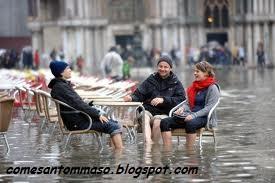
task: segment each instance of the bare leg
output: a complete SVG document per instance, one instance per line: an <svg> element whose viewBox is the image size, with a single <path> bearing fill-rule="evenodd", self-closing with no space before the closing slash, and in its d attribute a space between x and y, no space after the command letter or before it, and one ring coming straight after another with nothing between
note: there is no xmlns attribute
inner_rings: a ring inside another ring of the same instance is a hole
<svg viewBox="0 0 275 183"><path fill-rule="evenodd" d="M186 144L187 148L192 148L194 145L196 140L197 134L195 133L193 134L187 134L186 137Z"/></svg>
<svg viewBox="0 0 275 183"><path fill-rule="evenodd" d="M149 143L150 144L152 143L151 134L150 120L151 120L149 115L145 114L145 120L143 126L144 124L143 130L143 134L145 143Z"/></svg>
<svg viewBox="0 0 275 183"><path fill-rule="evenodd" d="M172 140L172 136L171 131L165 131L167 132L162 132L161 135L162 135L163 143L165 146L171 146L172 142L171 144Z"/></svg>
<svg viewBox="0 0 275 183"><path fill-rule="evenodd" d="M157 118L158 119L154 119L153 124L152 135L152 139L154 143L159 143L160 138L161 134L160 127L160 123L161 119Z"/></svg>
<svg viewBox="0 0 275 183"><path fill-rule="evenodd" d="M116 134L112 136L111 139L113 146L114 144L115 149L122 149L123 148L122 137L121 139L121 134Z"/></svg>

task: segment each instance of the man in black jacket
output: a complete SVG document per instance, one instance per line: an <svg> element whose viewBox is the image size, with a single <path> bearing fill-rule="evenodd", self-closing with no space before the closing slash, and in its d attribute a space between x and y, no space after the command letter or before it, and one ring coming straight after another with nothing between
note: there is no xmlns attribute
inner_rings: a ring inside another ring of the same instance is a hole
<svg viewBox="0 0 275 183"><path fill-rule="evenodd" d="M61 101L69 105L78 110L87 113L91 117L93 121L91 129L96 131L110 134L112 142L117 150L123 148L121 135L122 131L121 126L116 122L107 118L103 115L97 109L90 106L82 100L80 96L76 93L67 80L71 78L71 70L67 63L60 61L53 61L50 63L50 67L52 74L56 77L51 80L48 86L51 90L51 95L52 97ZM68 130L79 130L86 129L89 125L88 119L82 115L78 113L73 114L71 113L62 113L61 116L63 121L65 125ZM72 110L64 106L61 106L61 111L70 111Z"/></svg>
<svg viewBox="0 0 275 183"><path fill-rule="evenodd" d="M172 71L172 61L170 57L166 56L161 56L158 60L157 67L158 71L150 75L137 89L133 94L124 97L124 101L136 101L143 102L143 105L146 111L145 113L145 117L143 133L145 142L148 143L158 142L160 138L160 120L168 116L171 109L185 99L185 93L182 84L178 79L176 75ZM151 126L153 127L151 130Z"/></svg>

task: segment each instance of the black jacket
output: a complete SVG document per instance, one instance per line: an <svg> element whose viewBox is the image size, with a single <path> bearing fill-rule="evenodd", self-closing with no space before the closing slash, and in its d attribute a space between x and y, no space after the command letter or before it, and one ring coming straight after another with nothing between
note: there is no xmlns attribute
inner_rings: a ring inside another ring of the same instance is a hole
<svg viewBox="0 0 275 183"><path fill-rule="evenodd" d="M94 120L98 120L99 118L99 111L96 109L90 106L82 100L80 96L75 92L68 81L59 78L55 78L50 81L48 87L52 89L51 91L51 95L52 97L61 101L65 103L78 110L82 111L86 113ZM74 113L66 114L62 113L61 116L64 123L68 130L79 130L87 128L89 125L89 121L87 117L82 114L78 113ZM61 111L72 111L69 108L61 105L60 108Z"/></svg>
<svg viewBox="0 0 275 183"><path fill-rule="evenodd" d="M185 100L185 92L181 82L178 79L176 75L172 72L168 78L164 79L161 78L158 73L151 74L137 89L131 96L134 102L135 101L143 102L143 106L153 115L166 114L168 115L170 110L175 106L181 102ZM165 100L164 101L163 103L156 106L152 106L150 103L152 99L153 99L157 97L161 97Z"/></svg>

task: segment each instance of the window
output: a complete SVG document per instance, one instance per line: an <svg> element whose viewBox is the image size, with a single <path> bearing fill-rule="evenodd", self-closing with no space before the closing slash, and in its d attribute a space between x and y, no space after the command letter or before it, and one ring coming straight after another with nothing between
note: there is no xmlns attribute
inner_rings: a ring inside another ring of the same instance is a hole
<svg viewBox="0 0 275 183"><path fill-rule="evenodd" d="M228 1L226 0L205 0L204 5L204 26L207 28L227 28L229 25L229 18Z"/></svg>

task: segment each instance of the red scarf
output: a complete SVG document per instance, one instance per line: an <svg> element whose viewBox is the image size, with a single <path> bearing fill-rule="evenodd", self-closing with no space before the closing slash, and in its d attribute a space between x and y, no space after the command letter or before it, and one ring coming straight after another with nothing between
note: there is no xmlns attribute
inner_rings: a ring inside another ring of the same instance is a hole
<svg viewBox="0 0 275 183"><path fill-rule="evenodd" d="M207 77L205 80L201 81L194 81L191 86L187 89L187 94L189 102L190 108L192 110L195 104L195 99L197 92L209 87L211 85L215 83L216 81L214 77Z"/></svg>

